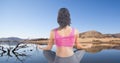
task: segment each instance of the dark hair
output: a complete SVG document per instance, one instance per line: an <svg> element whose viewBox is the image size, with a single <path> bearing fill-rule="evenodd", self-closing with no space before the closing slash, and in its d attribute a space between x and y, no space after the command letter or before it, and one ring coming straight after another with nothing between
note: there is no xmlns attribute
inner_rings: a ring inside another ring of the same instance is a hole
<svg viewBox="0 0 120 63"><path fill-rule="evenodd" d="M59 12L58 13L57 21L61 29L62 28L63 28L67 26L68 24L70 26L71 23L70 14L67 8L60 8Z"/></svg>

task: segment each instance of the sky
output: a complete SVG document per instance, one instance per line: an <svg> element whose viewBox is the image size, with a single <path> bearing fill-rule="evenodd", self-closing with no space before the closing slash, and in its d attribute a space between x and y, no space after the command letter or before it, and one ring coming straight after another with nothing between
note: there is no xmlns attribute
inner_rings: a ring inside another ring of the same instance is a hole
<svg viewBox="0 0 120 63"><path fill-rule="evenodd" d="M9 37L29 38L49 38L50 31L55 28L59 26L57 22L57 18L58 12L59 9L64 7L68 9L70 13L71 17L71 22L72 22L71 26L78 29L80 33L92 30L95 30L100 32L104 34L109 33L120 33L120 28L119 30L120 24L120 0L0 0L0 38Z"/></svg>

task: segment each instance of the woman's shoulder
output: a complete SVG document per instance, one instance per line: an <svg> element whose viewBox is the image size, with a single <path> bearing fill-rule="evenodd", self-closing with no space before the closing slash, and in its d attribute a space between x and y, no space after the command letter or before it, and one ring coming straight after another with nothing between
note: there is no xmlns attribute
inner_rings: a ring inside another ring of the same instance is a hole
<svg viewBox="0 0 120 63"><path fill-rule="evenodd" d="M51 31L53 32L57 30L59 28L53 28Z"/></svg>
<svg viewBox="0 0 120 63"><path fill-rule="evenodd" d="M74 28L75 34L78 34L79 32L80 31L76 28Z"/></svg>
<svg viewBox="0 0 120 63"><path fill-rule="evenodd" d="M51 29L51 31L52 33L56 31L58 28L55 28Z"/></svg>

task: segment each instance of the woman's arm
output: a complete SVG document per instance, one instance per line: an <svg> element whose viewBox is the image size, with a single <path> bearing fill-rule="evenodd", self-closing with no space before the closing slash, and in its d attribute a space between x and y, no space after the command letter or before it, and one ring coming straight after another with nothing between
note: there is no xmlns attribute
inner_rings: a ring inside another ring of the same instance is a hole
<svg viewBox="0 0 120 63"><path fill-rule="evenodd" d="M79 32L76 28L75 33L75 44L77 49L82 49L82 45L80 43L79 36Z"/></svg>
<svg viewBox="0 0 120 63"><path fill-rule="evenodd" d="M75 44L77 49L82 49L91 48L93 44L83 45L80 44L79 35L79 31L77 30L75 30Z"/></svg>
<svg viewBox="0 0 120 63"><path fill-rule="evenodd" d="M46 50L51 50L54 43L54 32L53 29L50 33L49 41L47 46L43 48L39 46L38 45L39 49Z"/></svg>

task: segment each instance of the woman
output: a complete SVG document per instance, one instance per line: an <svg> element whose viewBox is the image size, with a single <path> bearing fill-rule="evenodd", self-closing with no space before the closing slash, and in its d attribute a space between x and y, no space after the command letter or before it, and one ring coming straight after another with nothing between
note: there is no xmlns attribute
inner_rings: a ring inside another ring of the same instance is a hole
<svg viewBox="0 0 120 63"><path fill-rule="evenodd" d="M59 27L52 30L50 34L49 42L47 46L48 47L43 48L39 46L39 48L43 50L44 54L49 61L47 62L52 63L78 63L80 62L80 58L81 56L82 57L83 52L84 52L83 50L82 52L78 51L82 54L81 55L80 57L79 55L78 52L74 53L73 50L73 46L76 46L77 49L80 49L81 47L81 45L79 43L79 33L77 29L71 27L70 25L71 23L70 14L68 10L69 9L63 8L61 8L58 13L58 16L57 21L59 25ZM56 49L56 53L52 51L51 51L53 44L55 44L57 48Z"/></svg>

